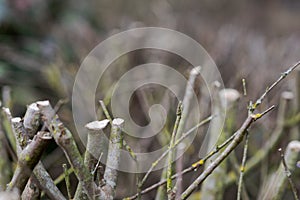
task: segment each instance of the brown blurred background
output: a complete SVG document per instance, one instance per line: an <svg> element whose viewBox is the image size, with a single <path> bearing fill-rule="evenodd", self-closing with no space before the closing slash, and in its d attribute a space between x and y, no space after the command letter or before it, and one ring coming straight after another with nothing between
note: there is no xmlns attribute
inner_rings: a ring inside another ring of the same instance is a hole
<svg viewBox="0 0 300 200"><path fill-rule="evenodd" d="M285 69L300 59L300 1L292 0L259 1L255 0L225 1L207 0L197 1L193 0L185 1L173 0L163 1L159 0L147 1L114 1L104 0L100 1L52 0L47 1L37 0L0 0L0 87L9 86L12 96L11 107L13 116L23 116L28 104L37 100L48 99L54 104L61 98L71 98L73 81L81 62L96 45L113 34L136 27L155 26L173 29L181 32L191 37L200 43L207 51L216 63L220 71L226 87L234 88L242 92L242 78L246 78L248 96L241 100L239 107L242 116L247 114L246 104L249 99L253 100ZM182 59L170 59L170 56L149 51L133 53L124 68L128 69L138 63L145 63L156 58L158 63L165 55L168 59L164 62L175 67L188 66ZM53 146L49 150L49 155L45 157L44 162L53 176L58 176L62 171L61 164L65 161L60 151ZM131 177L132 189L118 188L118 198L128 195L135 191L134 178L126 173L119 181L121 186ZM67 104L60 112L60 116L70 128L74 130L71 112L71 105ZM289 83L283 83L276 92L272 92L268 98L268 102L274 103L278 102L280 92L289 88ZM262 121L263 126L274 127L274 113L270 118ZM155 182L159 179L159 172L152 177L148 184ZM259 139L253 142L258 149L261 144ZM186 158L187 165L192 163L195 159ZM237 126L242 122L243 118L239 117L236 122ZM252 190L252 197L256 196L257 188ZM105 98L105 94L100 93L98 98ZM188 70L182 68L183 73L188 74ZM151 194L144 199L152 199ZM264 127L258 132L263 132ZM53 158L58 162L53 163ZM64 188L63 182L60 187Z"/></svg>
<svg viewBox="0 0 300 200"><path fill-rule="evenodd" d="M249 92L255 95L260 86L276 77L281 70L295 62L299 58L300 4L297 0L281 1L200 1L149 1L145 2L135 1L121 1L117 2L105 1L66 1L14 0L10 1L0 0L0 67L0 85L12 85L14 93L22 94L22 98L15 98L17 105L24 105L34 100L47 97L53 99L70 95L73 79L81 62L96 45L111 35L134 27L155 26L170 28L184 33L196 40L205 48L215 61L220 70L226 86L231 87L240 87L240 81L241 77L247 78L249 83ZM60 76L60 83L55 80L56 76Z"/></svg>

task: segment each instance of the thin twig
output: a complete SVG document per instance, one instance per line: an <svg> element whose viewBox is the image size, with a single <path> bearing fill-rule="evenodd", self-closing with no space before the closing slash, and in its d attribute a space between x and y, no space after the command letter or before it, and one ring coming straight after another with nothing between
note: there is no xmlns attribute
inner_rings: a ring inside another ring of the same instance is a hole
<svg viewBox="0 0 300 200"><path fill-rule="evenodd" d="M65 174L63 173L61 174L53 181L55 185L57 185L62 182L65 178ZM73 167L71 167L68 169L68 173L69 175L73 173L74 171Z"/></svg>
<svg viewBox="0 0 300 200"><path fill-rule="evenodd" d="M259 196L258 194L258 199L282 199L282 195L284 194L284 189L286 186L285 182L287 178L285 172L284 166L280 165L275 172L269 175L267 180L260 191ZM285 151L285 158L287 166L290 171L295 170L295 164L297 161L298 156L300 151L300 142L296 140L292 140L294 141L289 142Z"/></svg>
<svg viewBox="0 0 300 200"><path fill-rule="evenodd" d="M169 150L167 162L168 163L167 170L167 188L168 200L170 200L174 198L174 194L172 191L172 181L171 177L173 173L172 166L173 157L175 144L175 140L178 128L182 115L182 102L179 102L176 113L176 119L171 137L171 138L169 146L170 152Z"/></svg>
<svg viewBox="0 0 300 200"><path fill-rule="evenodd" d="M236 132L221 145L216 146L215 150L208 154L205 158L201 159L195 163L190 167L181 172L180 175L187 173L196 169L200 166L203 165L206 160L213 155L218 152L221 148L225 147L228 143L232 142L224 151L229 151L229 153L240 143L243 138L245 134L245 130L247 130L253 122L260 118L268 112L272 110L275 107L273 106L261 114L255 115L252 114L248 116L248 117L243 124L240 129ZM160 186L166 183L166 180L161 180L161 181L141 191L141 195L147 193ZM226 156L226 154L224 158L224 152L218 157L217 163L218 162L216 166L214 166L216 162L215 160L210 166L209 171L206 171L206 173L209 172L206 176L207 177L213 170ZM282 77L282 76L270 87L266 91L259 99L262 101L263 100L265 95L274 87L284 78L287 76ZM300 60L299 62L289 69L285 74L288 74L297 67L300 63ZM138 197L138 193L132 196L124 199L129 200L134 199ZM249 113L252 113L257 107L260 103L257 106L257 103L255 107L252 107L252 111ZM176 174L171 177L174 178L178 177L178 174ZM196 185L200 184L201 180L198 184L194 184ZM199 175L203 177L203 174ZM260 102L260 101L257 100L257 102ZM193 190L189 192L191 193Z"/></svg>
<svg viewBox="0 0 300 200"><path fill-rule="evenodd" d="M286 117L288 104L290 99L291 99L291 95L290 92L283 92L281 96L280 102L279 104L275 130L272 132L271 136L261 149L256 152L247 162L247 169L244 173L244 176L251 174L252 171L258 166L261 161L265 159L268 154L272 151L280 139L283 133L284 133L284 129L286 124L284 121L285 117ZM227 182L226 180L226 185L227 187L232 184L236 182L237 176L229 176Z"/></svg>
<svg viewBox="0 0 300 200"><path fill-rule="evenodd" d="M231 137L227 139L224 143L221 144L216 146L214 150L213 150L206 156L193 164L189 167L185 169L181 172L174 175L170 178L174 179L178 177L193 171L195 171L201 166L211 157L225 147L228 143L234 139L235 135L232 135ZM214 117L210 116L188 131L189 132L184 133L180 139L176 141L175 146L177 145L191 133L196 129L208 122ZM160 186L164 185L167 181L166 179L162 179L161 181L156 183L149 187L141 191L140 194L145 194ZM143 179L144 181L148 177L147 174L151 173L156 165L160 161L166 156L169 151L169 149L163 153L160 158L157 159L152 165ZM124 199L128 200L132 200L137 198L139 194L138 193L130 197L124 198Z"/></svg>
<svg viewBox="0 0 300 200"><path fill-rule="evenodd" d="M262 102L267 94L277 85L300 64L300 60L298 62L283 73L281 75L271 86L267 88L265 92L257 100L254 104L249 107L249 114L247 118L241 127L237 132L236 136L233 140L222 153L221 155L216 158L216 160L211 163L208 167L186 190L181 196L181 199L185 199L189 197L193 191L197 188L199 184L203 182L214 170L236 147L243 139L245 134L245 131L250 127L252 123L263 116L275 107L273 106L271 107L262 113L254 114L253 113L256 109Z"/></svg>
<svg viewBox="0 0 300 200"><path fill-rule="evenodd" d="M177 151L177 155L180 156L178 160L181 161L176 163L176 173L179 174L175 185L173 190L175 194L175 199L177 199L181 194L183 190L183 184L182 186L183 177L180 173L182 172L184 168L183 163L183 158L182 154L183 154L185 149L185 145L184 143L180 143L178 146Z"/></svg>
<svg viewBox="0 0 300 200"><path fill-rule="evenodd" d="M262 113L254 114L249 115L239 130L235 133L235 137L234 138L231 142L219 156L208 166L206 170L204 170L202 174L183 192L181 196L181 199L185 199L189 197L191 194L198 186L200 184L208 177L221 162L234 150L243 139L246 133L246 130L250 127L252 123L263 116L269 112L273 109L274 109L274 105Z"/></svg>
<svg viewBox="0 0 300 200"><path fill-rule="evenodd" d="M54 109L55 113L59 113L58 112L65 103L66 105L69 101L69 99L67 98L63 99L60 99L56 104L53 109Z"/></svg>
<svg viewBox="0 0 300 200"><path fill-rule="evenodd" d="M225 141L230 135L235 130L229 130L231 127L234 120L231 115L233 111L234 106L237 102L241 94L235 89L227 88L219 90L216 83L213 94L213 101L215 102L215 106L212 108L212 112L218 117L210 123L209 134L209 138L207 142L205 140L204 143L210 148L215 146L217 140L217 143L221 143ZM216 168L213 174L202 184L201 189L201 198L206 199L221 199L224 193L225 188L223 180L227 177L226 173L227 169L227 163L225 162ZM225 125L222 119L227 114ZM210 160L214 160L217 155L210 157ZM209 161L204 168L206 168L210 163Z"/></svg>
<svg viewBox="0 0 300 200"><path fill-rule="evenodd" d="M110 115L108 110L105 104L102 100L99 100L99 102L102 108L104 114L107 119L109 120L111 125L112 125L112 119L111 115ZM137 161L137 159L136 155L132 149L127 143L126 140L123 140L123 145L125 148L127 150L134 161Z"/></svg>
<svg viewBox="0 0 300 200"><path fill-rule="evenodd" d="M99 100L99 102L102 108L103 112L105 116L110 122L112 125L112 119L107 108L105 104L102 100Z"/></svg>
<svg viewBox="0 0 300 200"><path fill-rule="evenodd" d="M185 127L189 114L190 107L194 93L194 91L193 86L194 88L195 81L201 70L201 66L195 66L190 72L188 81L186 85L184 97L182 102L183 106L183 108L181 120L178 126L178 132L176 136L176 140L178 140L182 135L184 131ZM159 188L158 193L157 191L156 199L161 199L165 194L165 188ZM164 169L161 176L161 180L166 179L167 172L166 170L168 169Z"/></svg>
<svg viewBox="0 0 300 200"><path fill-rule="evenodd" d="M249 138L249 134L247 130L246 132L246 136L244 148L242 162L240 170L240 176L239 180L237 196L237 200L240 200L241 198L241 194L243 182L243 178L245 169L246 160L247 156L248 144Z"/></svg>
<svg viewBox="0 0 300 200"><path fill-rule="evenodd" d="M99 158L93 171L92 170L92 175L94 175L99 167L101 158L102 158L103 154L103 152L101 152Z"/></svg>
<svg viewBox="0 0 300 200"><path fill-rule="evenodd" d="M201 166L203 166L206 161L210 158L217 153L226 146L234 139L235 135L236 134L234 134L224 142L222 144L218 145L209 153L203 158L193 164L189 167L183 170L183 171L172 176L172 179L174 179L178 177L186 174L190 172L195 171ZM165 179L162 180L154 184L143 190L142 190L140 194L145 194L149 192L162 185L166 184L167 180ZM197 128L202 125L208 122L212 119L212 116L210 116L210 117L204 120L195 127L190 130L186 133L182 135L182 137L176 142L177 146L183 139ZM132 200L137 198L138 196L138 194L133 195L133 196L125 198L124 199L128 200ZM159 162L162 158L161 157L163 157L168 154L168 150L166 151L165 151L160 158L152 164ZM148 170L147 174L154 170L152 169L153 170Z"/></svg>
<svg viewBox="0 0 300 200"><path fill-rule="evenodd" d="M292 193L293 191L294 198L295 200L299 200L299 197L298 196L296 187L291 177L291 173L286 163L284 156L284 154L281 148L278 149L278 150L280 154L283 166L284 166L284 170L287 178L291 187Z"/></svg>
<svg viewBox="0 0 300 200"><path fill-rule="evenodd" d="M184 131L186 122L188 117L190 106L193 97L194 91L193 86L194 88L195 81L201 70L201 66L196 66L198 67L194 67L190 72L189 78L188 82L186 86L185 93L182 103L183 110L182 111L181 118L182 118L178 126L178 133L176 136L176 140L178 140L182 135Z"/></svg>
<svg viewBox="0 0 300 200"><path fill-rule="evenodd" d="M67 190L68 198L71 199L72 199L71 193L70 189L71 190L70 180L69 179L69 175L68 171L67 164L63 164L62 166L64 171L65 179L66 186Z"/></svg>
<svg viewBox="0 0 300 200"><path fill-rule="evenodd" d="M226 146L235 138L236 134L237 133L235 133L221 144L220 145L216 145L214 149L203 158L193 164L191 165L195 167L201 166L210 158L217 153Z"/></svg>
<svg viewBox="0 0 300 200"><path fill-rule="evenodd" d="M258 107L262 102L268 93L276 86L288 75L297 67L300 65L300 61L298 61L298 62L289 68L289 69L282 73L280 77L270 86L269 86L256 102L253 106L253 109L257 109L255 108Z"/></svg>
<svg viewBox="0 0 300 200"><path fill-rule="evenodd" d="M213 117L211 116L209 116L209 117L205 119L198 124L194 127L189 130L185 133L177 140L176 139L175 146L176 146L180 143L185 139L198 128L207 123L211 121ZM147 172L144 176L140 184L141 184L141 188L142 187L150 174L163 158L167 155L170 150L171 149L167 149L158 159L153 162L151 166Z"/></svg>

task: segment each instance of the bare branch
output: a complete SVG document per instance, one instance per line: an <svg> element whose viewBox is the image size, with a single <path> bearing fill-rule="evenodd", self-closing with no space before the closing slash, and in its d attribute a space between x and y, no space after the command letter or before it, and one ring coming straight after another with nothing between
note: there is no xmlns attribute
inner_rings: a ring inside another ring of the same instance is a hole
<svg viewBox="0 0 300 200"><path fill-rule="evenodd" d="M198 67L194 67L190 72L188 81L186 86L185 91L184 97L182 103L183 106L182 117L178 126L178 132L176 135L175 141L176 140L178 140L182 135L184 131L189 112L191 102L193 97L194 91L193 86L194 88L195 81L201 70L201 66L196 66ZM156 197L156 199L161 199L165 194L165 188L161 187L158 191ZM161 176L161 180L167 179L166 178L167 173L166 169L164 169Z"/></svg>
<svg viewBox="0 0 300 200"><path fill-rule="evenodd" d="M300 65L300 61L297 62L297 63L292 66L287 70L281 74L281 75L272 85L267 88L265 92L261 95L259 99L257 99L256 103L255 103L253 108L256 109L256 107L258 107L262 102L268 93L284 79L288 75L297 67Z"/></svg>
<svg viewBox="0 0 300 200"><path fill-rule="evenodd" d="M100 197L100 199L113 199L115 195L115 191L117 180L117 170L119 166L121 149L123 145L123 141L122 130L124 124L124 120L119 118L112 120L112 127L110 137L110 141L107 160L106 167L104 175L105 184L102 188L103 192L101 192Z"/></svg>
<svg viewBox="0 0 300 200"><path fill-rule="evenodd" d="M248 146L249 138L249 134L246 130L246 138L244 148L242 162L240 170L240 176L239 180L237 196L237 200L240 200L241 198L241 194L243 183L243 179L245 168L246 161L247 155Z"/></svg>
<svg viewBox="0 0 300 200"><path fill-rule="evenodd" d="M228 145L226 149L219 155L197 179L185 190L181 196L181 199L185 199L189 197L193 191L197 188L199 184L203 182L214 170L236 147L243 139L245 135L246 132L253 122L260 118L272 110L275 106L273 106L261 113L255 114L253 114L253 111L260 105L267 94L279 83L289 74L299 65L300 65L300 61L299 61L282 74L271 86L266 89L266 90L258 100L257 100L255 104L250 106L249 109L249 115L241 127L236 133L236 135L232 142Z"/></svg>
<svg viewBox="0 0 300 200"><path fill-rule="evenodd" d="M92 179L92 177L89 171L84 164L81 156L71 132L64 126L55 113L54 109L50 105L49 101L37 102L44 119L46 125L53 136L57 144L61 147L65 154L69 162L74 169L75 174L80 182L87 195L89 199L94 199L95 191L95 185Z"/></svg>
<svg viewBox="0 0 300 200"><path fill-rule="evenodd" d="M69 177L68 168L67 170L67 165L65 164L62 165L64 171L65 177L65 181L67 190L68 198L71 199L72 199L71 192L70 193L71 187Z"/></svg>
<svg viewBox="0 0 300 200"><path fill-rule="evenodd" d="M280 165L276 171L269 176L266 182L263 186L258 197L258 199L282 199L283 191L286 185L284 183L286 182L287 178L284 167L283 165ZM285 159L287 168L292 172L295 168L295 164L297 161L298 156L300 151L300 142L295 140L289 143L286 149L284 157ZM276 191L278 192L273 192Z"/></svg>
<svg viewBox="0 0 300 200"><path fill-rule="evenodd" d="M169 146L170 152L169 150L168 156L167 163L168 161L167 172L167 188L168 200L170 200L174 199L175 195L173 191L172 190L172 180L171 178L173 173L172 168L172 164L174 156L175 141L178 128L179 124L181 120L182 114L182 104L180 101L177 108L176 116L177 115L171 138Z"/></svg>
<svg viewBox="0 0 300 200"><path fill-rule="evenodd" d="M17 144L17 149L21 149L25 148L30 139L35 135L38 128L40 124L40 110L35 102L28 107L23 121L19 118L14 118L11 120L12 122L13 131L18 142ZM33 176L29 179L33 179L30 182L39 186L50 198L60 200L65 200L64 196L56 186L40 160L33 171ZM22 195L25 193L31 191L25 191L31 187L26 187ZM27 130L25 127L26 124Z"/></svg>
<svg viewBox="0 0 300 200"><path fill-rule="evenodd" d="M293 181L292 182L291 173L289 169L285 160L285 158L283 152L281 148L278 149L278 150L280 154L281 158L284 168L285 173L291 187L294 197L295 200L298 200L299 198L297 192L296 187Z"/></svg>
<svg viewBox="0 0 300 200"><path fill-rule="evenodd" d="M270 111L275 107L273 105L272 107L268 109L261 114L257 114L255 115L253 114L249 115L239 130L234 134L235 136L233 140L231 142L224 150L203 172L181 195L181 199L185 199L189 197L190 195L198 186L200 184L208 177L221 162L234 150L243 139L246 133L246 132L253 122L260 118Z"/></svg>
<svg viewBox="0 0 300 200"><path fill-rule="evenodd" d="M104 140L104 133L101 131L108 125L109 121L108 119L104 119L106 120L98 121L94 121L89 123L85 126L88 130L88 132L87 145L84 159L84 163L87 168L89 172L89 173L93 175L92 172L98 160L94 157L99 157L102 152L106 151L106 146ZM82 191L82 186L80 182L76 190L74 198L76 200L86 199L85 195Z"/></svg>
<svg viewBox="0 0 300 200"><path fill-rule="evenodd" d="M34 167L35 167L39 160L41 156L43 151L49 142L49 139L51 139L51 137L48 132L38 132L38 133L33 139L31 143L20 153L18 163L13 177L11 181L8 185L7 187L7 191L11 191L14 188L18 188L19 192L23 191L28 180L31 174Z"/></svg>

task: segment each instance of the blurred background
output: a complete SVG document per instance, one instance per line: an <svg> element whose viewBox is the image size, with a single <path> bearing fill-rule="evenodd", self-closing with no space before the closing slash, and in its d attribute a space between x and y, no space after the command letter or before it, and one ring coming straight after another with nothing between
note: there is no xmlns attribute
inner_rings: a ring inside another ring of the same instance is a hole
<svg viewBox="0 0 300 200"><path fill-rule="evenodd" d="M10 97L9 103L13 116L23 116L26 110L26 105L38 100L49 99L53 105L60 99L66 98L71 99L74 78L82 61L95 46L113 34L136 27L155 26L173 29L181 32L193 38L205 48L217 65L221 73L226 88L233 88L243 94L242 78L246 78L247 88L247 96L241 98L239 103L236 107L239 116L235 119L233 127L238 127L248 113L246 108L248 100L255 100L281 73L300 58L300 1L295 0L253 1L248 0L232 1L203 0L199 1L160 0L146 1L115 1L103 0L99 1L53 0L44 1L38 0L0 0L0 85L3 90L2 98ZM109 73L100 88L96 98L104 99L109 108L109 97L101 92L103 88L108 88L115 81L115 77L121 74L138 64L153 62L164 63L179 70L188 77L189 72L192 67L183 59L167 53L151 50L133 52L121 58L114 63L120 69ZM251 144L250 155L262 146L270 131L276 126L276 111L256 125ZM67 162L62 153L54 144L47 151L43 161L53 178L62 173L61 164ZM133 97L131 111L134 118L142 125L147 123L147 114L137 114L147 97L163 96L164 92L159 92L146 88L146 94ZM117 198L122 198L134 193L136 189L136 175L121 173L117 194ZM293 90L291 81L286 81L268 96L267 103L263 108L274 103L278 104L282 90ZM59 115L68 127L76 133L72 119L71 104L69 103L60 110ZM250 188L248 192L251 199L257 197L259 186L254 180L261 175L262 170L257 170L246 183ZM184 159L185 166L189 166L198 159L198 148L195 144ZM152 174L146 186L159 180L161 171ZM225 195L232 198L232 192L236 190L236 185L230 184ZM153 146L148 142L148 150L153 150L164 143L163 139L158 139L159 143ZM173 114L166 126L167 130L171 131L174 118ZM175 114L177 102L170 99L170 106ZM148 199L153 199L156 193L149 193L143 198ZM185 186L197 175L192 174L185 182ZM279 157L276 153L270 160L275 159L277 168ZM59 186L66 193L63 181ZM288 140L282 140L282 145L286 146ZM83 145L78 141L80 148L84 151ZM207 116L211 111L206 111ZM72 179L76 182L74 175Z"/></svg>

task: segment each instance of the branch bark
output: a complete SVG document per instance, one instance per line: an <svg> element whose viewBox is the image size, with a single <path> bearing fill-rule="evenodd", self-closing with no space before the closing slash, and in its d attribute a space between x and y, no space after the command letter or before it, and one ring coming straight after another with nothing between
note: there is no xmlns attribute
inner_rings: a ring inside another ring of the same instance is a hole
<svg viewBox="0 0 300 200"><path fill-rule="evenodd" d="M56 115L54 110L48 101L44 101L40 102L37 102L38 106L41 111L42 115L42 119L44 120L46 125L54 138L59 147L63 150L69 162L74 169L75 174L81 184L89 199L95 199L95 185L93 181L92 177L87 168L84 164L82 157L78 149L74 139L71 132L67 129L59 119L58 115Z"/></svg>
<svg viewBox="0 0 300 200"><path fill-rule="evenodd" d="M107 119L100 121L94 121L89 123L85 126L88 130L87 146L85 154L84 161L85 166L87 166L89 172L93 175L92 172L94 170L95 166L98 161L97 159L99 158L101 153L102 153L107 150L106 149L104 141L104 134L102 131L108 124L110 121ZM74 199L77 200L87 199L87 195L82 192L82 186L80 182L75 193Z"/></svg>
<svg viewBox="0 0 300 200"><path fill-rule="evenodd" d="M39 161L43 152L43 151L49 142L51 138L51 137L48 132L38 132L38 133L33 139L29 145L21 152L18 160L17 167L15 171L14 175L11 181L7 186L7 190L10 191L14 188L17 188L19 192L23 191L28 180L31 174L33 169Z"/></svg>
<svg viewBox="0 0 300 200"><path fill-rule="evenodd" d="M102 187L102 191L100 197L100 199L113 200L113 199L115 195L115 190L117 182L117 170L119 166L121 149L123 145L123 140L122 129L124 124L124 120L119 118L117 118L112 121L112 127L110 137L110 141L107 160L106 167L104 175L104 179L106 184Z"/></svg>

